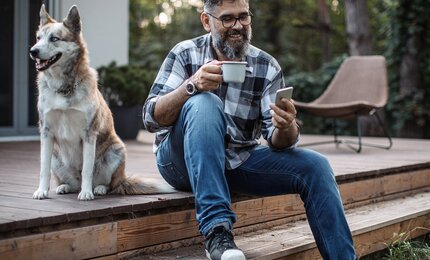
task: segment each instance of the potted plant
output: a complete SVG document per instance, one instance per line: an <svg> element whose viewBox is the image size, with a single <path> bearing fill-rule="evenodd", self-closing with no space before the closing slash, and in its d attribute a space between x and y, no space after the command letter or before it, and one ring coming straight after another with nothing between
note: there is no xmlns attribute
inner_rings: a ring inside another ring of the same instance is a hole
<svg viewBox="0 0 430 260"><path fill-rule="evenodd" d="M156 72L144 69L143 67L136 65L122 65L118 66L114 61L107 66L102 66L97 69L99 76L99 87L112 112L116 131L122 139L135 139L140 129L143 129L142 114L142 107L148 95L151 86L155 77Z"/></svg>

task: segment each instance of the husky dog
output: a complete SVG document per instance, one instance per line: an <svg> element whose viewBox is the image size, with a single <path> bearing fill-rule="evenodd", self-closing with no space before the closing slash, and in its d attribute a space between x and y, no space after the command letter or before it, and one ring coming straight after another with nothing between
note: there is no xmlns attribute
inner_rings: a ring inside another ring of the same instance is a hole
<svg viewBox="0 0 430 260"><path fill-rule="evenodd" d="M41 158L40 181L38 189L33 194L33 199L43 199L48 197L51 172L58 185L55 192L59 194L78 192L78 200L93 200L95 195L104 195L108 193L133 194L149 194L165 192L153 186L138 179L126 176L125 171L126 150L124 144L115 132L111 112L97 87L97 72L89 66L88 52L82 37L80 16L76 6L72 6L67 16L62 22L58 22L49 16L43 4L40 11L40 23L37 35L37 42L30 50L30 57L36 61L35 67L39 73L37 79L39 95L38 101L39 123L41 138Z"/></svg>

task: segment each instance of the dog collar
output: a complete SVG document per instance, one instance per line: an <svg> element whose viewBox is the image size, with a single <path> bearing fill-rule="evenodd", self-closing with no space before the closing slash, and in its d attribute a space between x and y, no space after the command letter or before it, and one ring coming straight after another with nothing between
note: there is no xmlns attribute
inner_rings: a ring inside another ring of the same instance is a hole
<svg viewBox="0 0 430 260"><path fill-rule="evenodd" d="M82 80L78 80L78 81L74 83L76 84L70 85L66 88L62 88L55 91L56 93L61 95L65 97L66 97L70 96L79 85L80 83L81 85Z"/></svg>

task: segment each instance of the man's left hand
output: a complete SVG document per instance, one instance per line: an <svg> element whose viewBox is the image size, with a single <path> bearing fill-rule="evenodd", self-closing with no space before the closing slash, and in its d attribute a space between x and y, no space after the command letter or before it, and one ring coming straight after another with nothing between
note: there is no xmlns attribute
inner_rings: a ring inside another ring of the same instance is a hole
<svg viewBox="0 0 430 260"><path fill-rule="evenodd" d="M283 98L281 101L280 107L274 104L270 104L271 111L270 112L272 116L272 122L275 127L282 131L287 131L293 126L295 126L296 122L295 120L296 116L296 110L294 106L293 102L291 99Z"/></svg>

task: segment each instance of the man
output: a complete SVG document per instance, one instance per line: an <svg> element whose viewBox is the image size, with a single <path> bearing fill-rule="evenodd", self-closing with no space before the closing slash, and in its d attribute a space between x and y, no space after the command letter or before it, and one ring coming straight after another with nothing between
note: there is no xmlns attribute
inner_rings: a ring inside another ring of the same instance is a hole
<svg viewBox="0 0 430 260"><path fill-rule="evenodd" d="M324 259L355 259L352 240L333 172L327 160L321 155L313 151L294 147L299 138L299 129L295 120L296 113L293 103L287 99L282 99L283 103L279 107L273 104L276 90L284 86L282 71L276 60L268 54L250 44L252 15L247 0L204 0L204 11L199 18L208 34L180 43L173 48L165 60L156 78L144 107L143 115L146 129L157 134L154 146L159 170L164 179L176 189L192 191L195 197L196 216L201 234L205 237L206 256L210 259L245 259L244 253L235 245L231 231L236 217L230 206L230 190L241 193L263 196L298 193L304 202L307 216L318 247ZM246 81L241 84L223 82L221 65L223 61L247 61ZM270 146L259 145L258 140L262 135Z"/></svg>

